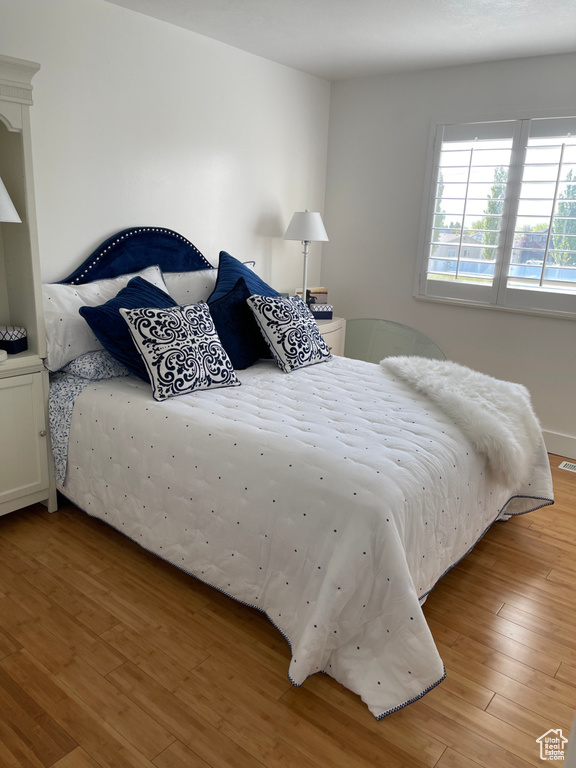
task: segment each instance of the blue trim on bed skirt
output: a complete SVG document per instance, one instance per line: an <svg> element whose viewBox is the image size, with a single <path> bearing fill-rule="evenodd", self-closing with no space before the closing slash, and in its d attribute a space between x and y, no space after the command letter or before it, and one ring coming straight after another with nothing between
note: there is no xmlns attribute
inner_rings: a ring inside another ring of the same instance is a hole
<svg viewBox="0 0 576 768"><path fill-rule="evenodd" d="M110 278L139 271L147 267L157 265L165 272L186 272L214 268L195 246L183 236L169 229L158 227L133 227L121 231L108 238L72 273L60 283L84 284L99 279Z"/></svg>
<svg viewBox="0 0 576 768"><path fill-rule="evenodd" d="M424 601L440 580L472 551L479 542L499 519L507 506L514 498L527 498L542 501L538 505L522 512L510 513L509 517L502 518L502 521L506 521L511 517L523 515L554 504L554 500L546 497L542 497L518 495L515 495L510 497L498 512L496 516L469 548L462 556L448 567L427 591L418 598L420 602Z"/></svg>
<svg viewBox="0 0 576 768"><path fill-rule="evenodd" d="M542 497L520 494L516 494L510 498L502 508L500 514L504 513L504 514L508 515L508 518L523 515L547 506L554 505L554 499L550 499L547 497ZM544 502L537 505L521 512L516 512L506 513L505 510L507 505L516 498L520 498L538 500Z"/></svg>
<svg viewBox="0 0 576 768"><path fill-rule="evenodd" d="M422 692L418 695L410 699L404 703L393 708L375 717L379 721L391 714L400 710L424 697L428 693L444 681L447 675L445 666L443 664L443 674L441 678L429 686Z"/></svg>

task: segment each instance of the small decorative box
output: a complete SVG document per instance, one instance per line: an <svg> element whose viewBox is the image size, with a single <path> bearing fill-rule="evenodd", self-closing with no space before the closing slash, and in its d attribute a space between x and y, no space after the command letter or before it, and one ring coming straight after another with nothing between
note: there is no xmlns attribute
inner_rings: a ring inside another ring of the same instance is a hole
<svg viewBox="0 0 576 768"><path fill-rule="evenodd" d="M11 354L16 354L27 350L27 334L25 328L12 326L0 326L0 348Z"/></svg>
<svg viewBox="0 0 576 768"><path fill-rule="evenodd" d="M311 304L309 307L313 315L316 320L321 319L333 319L333 306L328 304L320 304Z"/></svg>

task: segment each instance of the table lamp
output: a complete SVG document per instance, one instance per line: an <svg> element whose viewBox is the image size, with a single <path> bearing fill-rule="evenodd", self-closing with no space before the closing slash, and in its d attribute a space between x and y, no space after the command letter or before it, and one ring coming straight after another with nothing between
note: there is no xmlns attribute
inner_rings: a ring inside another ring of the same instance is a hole
<svg viewBox="0 0 576 768"><path fill-rule="evenodd" d="M303 246L303 275L302 298L304 302L308 304L307 289L307 265L308 249L311 242L316 241L329 241L320 213L306 211L304 212L295 212L284 236L284 240L298 240L302 242Z"/></svg>
<svg viewBox="0 0 576 768"><path fill-rule="evenodd" d="M0 222L13 223L21 223L21 220L14 206L3 182L0 177Z"/></svg>

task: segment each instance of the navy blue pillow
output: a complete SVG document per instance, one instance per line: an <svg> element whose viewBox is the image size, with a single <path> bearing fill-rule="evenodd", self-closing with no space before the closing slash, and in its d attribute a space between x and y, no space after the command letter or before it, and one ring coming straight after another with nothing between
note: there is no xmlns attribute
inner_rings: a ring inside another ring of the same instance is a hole
<svg viewBox="0 0 576 768"><path fill-rule="evenodd" d="M280 295L247 266L222 250L219 255L218 275L214 290L207 301L221 342L229 356L235 369L245 369L261 358L270 358L271 354L250 310L247 312L246 298L254 294L270 297Z"/></svg>
<svg viewBox="0 0 576 768"><path fill-rule="evenodd" d="M178 305L173 298L151 283L140 277L135 277L113 298L101 305L94 307L84 306L79 309L80 315L84 318L103 347L132 372L147 382L150 381L146 367L132 339L127 323L119 312L120 308L132 309L143 308L166 308Z"/></svg>
<svg viewBox="0 0 576 768"><path fill-rule="evenodd" d="M215 300L211 300L208 306L217 332L221 342L236 370L246 369L255 363L258 359L271 357L270 350L246 301L251 295L244 278L240 277L230 292Z"/></svg>
<svg viewBox="0 0 576 768"><path fill-rule="evenodd" d="M224 251L221 251L219 255L218 275L214 290L208 299L209 306L214 301L221 298L230 292L235 286L239 278L244 278L247 287L251 295L255 294L267 296L279 296L280 294L266 283L254 272L248 267Z"/></svg>

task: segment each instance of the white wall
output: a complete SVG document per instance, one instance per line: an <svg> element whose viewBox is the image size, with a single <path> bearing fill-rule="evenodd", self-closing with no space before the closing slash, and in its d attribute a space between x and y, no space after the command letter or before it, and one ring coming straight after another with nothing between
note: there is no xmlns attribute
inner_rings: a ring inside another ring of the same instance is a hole
<svg viewBox="0 0 576 768"><path fill-rule="evenodd" d="M330 91L329 83L145 16L96 0L2 0L0 11L0 53L41 63L41 68L33 81L32 134L42 276L44 282L62 279L104 239L118 230L135 225L165 226L188 237L212 263L216 263L222 249L243 260L256 258L259 273L281 291L301 285L301 245L281 240L293 210L323 209ZM312 281L319 281L319 245L310 265Z"/></svg>
<svg viewBox="0 0 576 768"><path fill-rule="evenodd" d="M332 84L325 224L331 241L323 248L322 279L338 314L348 317L381 317L416 327L435 341L451 359L500 378L520 382L529 388L546 436L548 449L576 458L576 409L573 398L576 379L576 322L566 320L436 304L414 300L413 287L428 143L431 120L449 116L472 116L488 119L514 110L567 108L573 112L576 102L576 55L569 54L360 79Z"/></svg>

